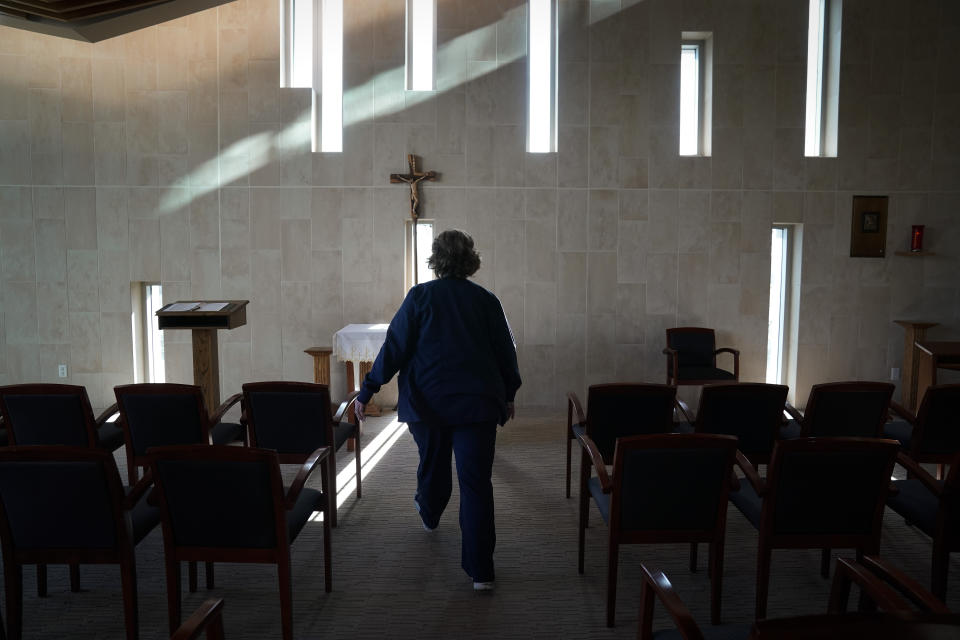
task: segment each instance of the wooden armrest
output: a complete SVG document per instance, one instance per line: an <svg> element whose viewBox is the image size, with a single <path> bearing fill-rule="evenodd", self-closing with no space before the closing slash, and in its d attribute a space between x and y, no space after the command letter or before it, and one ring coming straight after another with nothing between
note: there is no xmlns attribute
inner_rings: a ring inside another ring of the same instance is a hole
<svg viewBox="0 0 960 640"><path fill-rule="evenodd" d="M641 570L643 581L641 587L640 625L638 636L638 640L649 640L653 637L652 628L654 601L654 595L661 602L669 614L681 636L686 640L703 640L703 635L688 609L677 594L669 580L661 570L651 570L641 563Z"/></svg>
<svg viewBox="0 0 960 640"><path fill-rule="evenodd" d="M734 363L734 376L736 380L739 380L739 366L740 350L728 347L722 347L714 351L714 356L720 353L729 353L733 355Z"/></svg>
<svg viewBox="0 0 960 640"><path fill-rule="evenodd" d="M210 424L215 425L220 422L225 414L231 407L239 402L242 398L242 394L237 393L231 396L219 406L215 412L210 415Z"/></svg>
<svg viewBox="0 0 960 640"><path fill-rule="evenodd" d="M831 588L828 607L828 613L846 613L851 583L856 583L863 593L883 611L896 612L908 612L912 610L909 604L887 584L864 566L855 561L838 557L833 582Z"/></svg>
<svg viewBox="0 0 960 640"><path fill-rule="evenodd" d="M675 406L680 412L684 419L685 420L692 425L695 419L695 417L692 411L687 403L681 399L677 397L675 400Z"/></svg>
<svg viewBox="0 0 960 640"><path fill-rule="evenodd" d="M661 352L668 357L668 367L667 371L668 377L668 383L671 378L675 382L677 381L679 374L679 354L677 350L666 346Z"/></svg>
<svg viewBox="0 0 960 640"><path fill-rule="evenodd" d="M943 486L928 472L924 469L914 460L909 455L900 450L897 454L896 462L905 468L919 480L930 491L939 498L943 491Z"/></svg>
<svg viewBox="0 0 960 640"><path fill-rule="evenodd" d="M612 490L612 482L606 469L606 466L597 446L589 436L584 433L578 435L578 439L590 457L595 468L600 481L603 493L610 493Z"/></svg>
<svg viewBox="0 0 960 640"><path fill-rule="evenodd" d="M893 412L897 414L904 419L910 424L915 427L917 424L917 416L897 402L891 400L889 405Z"/></svg>
<svg viewBox="0 0 960 640"><path fill-rule="evenodd" d="M352 416L356 414L351 413L347 413L349 407L353 404L360 392L358 389L350 394L346 400L342 403L336 412L333 417L333 423L338 424L345 418L343 417L349 415Z"/></svg>
<svg viewBox="0 0 960 640"><path fill-rule="evenodd" d="M803 419L803 414L796 408L791 404L788 401L785 405L784 409L792 418L798 422L802 423Z"/></svg>
<svg viewBox="0 0 960 640"><path fill-rule="evenodd" d="M223 640L224 636L222 613L224 602L222 598L207 599L171 636L171 640L197 640L205 630L207 640Z"/></svg>
<svg viewBox="0 0 960 640"><path fill-rule="evenodd" d="M317 448L303 464L285 496L285 508L289 510L293 507L308 478L318 464L327 458L331 450L330 446Z"/></svg>
<svg viewBox="0 0 960 640"><path fill-rule="evenodd" d="M584 412L581 404L575 392L571 391L567 392L568 405L567 422L568 430L575 424L582 424L586 421ZM573 416L575 412L576 418L576 422L573 422Z"/></svg>
<svg viewBox="0 0 960 640"><path fill-rule="evenodd" d="M865 556L860 560L861 564L892 587L922 610L933 613L950 613L949 609L929 591L922 585L899 569L875 556Z"/></svg>
<svg viewBox="0 0 960 640"><path fill-rule="evenodd" d="M95 421L97 428L101 427L109 418L118 413L118 404L114 403L100 414L96 417Z"/></svg>
<svg viewBox="0 0 960 640"><path fill-rule="evenodd" d="M765 493L766 487L764 482L760 477L754 466L750 462L738 449L736 452L736 464L740 467L744 474L759 496L763 497Z"/></svg>
<svg viewBox="0 0 960 640"><path fill-rule="evenodd" d="M138 503L145 493L153 484L152 473L148 467L143 476L131 489L124 498L122 507L126 510L130 510Z"/></svg>

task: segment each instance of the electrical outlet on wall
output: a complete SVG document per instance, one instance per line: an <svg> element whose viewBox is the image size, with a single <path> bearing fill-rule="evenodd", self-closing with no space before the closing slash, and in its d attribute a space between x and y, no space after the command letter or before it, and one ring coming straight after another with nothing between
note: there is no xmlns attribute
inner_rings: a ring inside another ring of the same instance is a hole
<svg viewBox="0 0 960 640"><path fill-rule="evenodd" d="M890 376L890 380L895 381L899 380L900 378L900 368L894 367L891 370Z"/></svg>
<svg viewBox="0 0 960 640"><path fill-rule="evenodd" d="M62 378L66 378L68 374L67 373L67 365L65 364L59 364L58 367L58 377Z"/></svg>

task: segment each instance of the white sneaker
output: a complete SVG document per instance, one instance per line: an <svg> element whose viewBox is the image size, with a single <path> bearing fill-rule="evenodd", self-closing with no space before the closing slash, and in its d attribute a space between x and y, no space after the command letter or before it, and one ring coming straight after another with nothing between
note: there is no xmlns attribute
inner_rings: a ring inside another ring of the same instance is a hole
<svg viewBox="0 0 960 640"><path fill-rule="evenodd" d="M492 591L494 588L494 581L480 582L473 582L473 587L475 591Z"/></svg>
<svg viewBox="0 0 960 640"><path fill-rule="evenodd" d="M423 519L422 515L421 508L418 502L414 499L415 508L420 516L423 529L429 532L435 531L436 527L429 527Z"/></svg>

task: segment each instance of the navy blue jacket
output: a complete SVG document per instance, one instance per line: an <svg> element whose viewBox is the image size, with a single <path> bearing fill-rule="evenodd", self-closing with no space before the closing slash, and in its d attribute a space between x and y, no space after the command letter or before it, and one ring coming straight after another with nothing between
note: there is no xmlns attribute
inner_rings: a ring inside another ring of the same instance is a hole
<svg viewBox="0 0 960 640"><path fill-rule="evenodd" d="M427 422L433 424L457 424L477 422L505 422L507 418L506 402L512 402L521 384L513 336L498 298L486 289L466 279L449 277L420 284L411 289L390 324L385 342L363 383L357 401L365 403L399 371L398 418L404 422Z"/></svg>

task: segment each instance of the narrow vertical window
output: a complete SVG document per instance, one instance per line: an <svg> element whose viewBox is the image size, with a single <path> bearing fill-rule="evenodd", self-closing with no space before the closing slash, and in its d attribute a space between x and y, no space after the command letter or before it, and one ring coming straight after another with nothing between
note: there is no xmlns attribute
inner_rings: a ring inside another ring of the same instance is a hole
<svg viewBox="0 0 960 640"><path fill-rule="evenodd" d="M406 9L406 89L413 91L434 91L434 73L436 42L436 0L407 0Z"/></svg>
<svg viewBox="0 0 960 640"><path fill-rule="evenodd" d="M321 0L321 12L320 82L315 82L313 86L319 86L321 90L320 107L320 152L342 152L343 56L343 0Z"/></svg>
<svg viewBox="0 0 960 640"><path fill-rule="evenodd" d="M136 382L165 382L164 348L163 333L158 327L156 312L163 306L161 285L155 283L135 282L131 287L133 313L131 315L133 342L133 351L134 377Z"/></svg>
<svg viewBox="0 0 960 640"><path fill-rule="evenodd" d="M796 369L799 325L800 259L802 252L802 226L798 224L773 224L771 240L771 257L766 372L766 383L788 385L792 391L796 386Z"/></svg>
<svg viewBox="0 0 960 640"><path fill-rule="evenodd" d="M837 156L837 131L842 13L842 0L809 0L808 43L805 138L805 156Z"/></svg>
<svg viewBox="0 0 960 640"><path fill-rule="evenodd" d="M711 152L712 92L712 34L707 32L683 32L682 37L680 64L680 110L679 133L679 154L683 156L709 156Z"/></svg>
<svg viewBox="0 0 960 640"><path fill-rule="evenodd" d="M786 327L788 258L789 253L788 228L775 226L772 231L770 285L767 349L766 382L770 384L781 384L783 380L783 362L785 350L784 340Z"/></svg>
<svg viewBox="0 0 960 640"><path fill-rule="evenodd" d="M282 54L281 85L285 87L308 88L313 87L314 35L315 22L314 11L314 0L282 0L281 5L281 22Z"/></svg>
<svg viewBox="0 0 960 640"><path fill-rule="evenodd" d="M700 46L696 44L683 45L681 52L681 85L680 108L680 155L697 155L699 151L699 68Z"/></svg>
<svg viewBox="0 0 960 640"><path fill-rule="evenodd" d="M527 151L533 153L548 153L557 151L557 47L558 43L557 26L557 0L529 0L528 69L528 128Z"/></svg>
<svg viewBox="0 0 960 640"><path fill-rule="evenodd" d="M434 222L427 220L419 220L415 222L411 220L406 220L405 267L405 290L409 290L414 285L436 279L433 270L426 264L432 252L432 245L434 238Z"/></svg>

